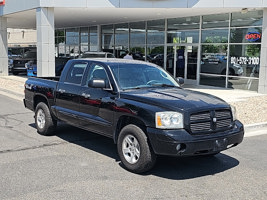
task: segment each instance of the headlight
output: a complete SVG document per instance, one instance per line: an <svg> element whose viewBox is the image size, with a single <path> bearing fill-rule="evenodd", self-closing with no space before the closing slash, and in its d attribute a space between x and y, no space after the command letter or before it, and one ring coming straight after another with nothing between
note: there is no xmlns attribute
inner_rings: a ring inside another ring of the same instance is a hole
<svg viewBox="0 0 267 200"><path fill-rule="evenodd" d="M237 115L235 106L231 105L230 104L233 118L233 121L237 120Z"/></svg>
<svg viewBox="0 0 267 200"><path fill-rule="evenodd" d="M184 128L183 115L181 113L175 112L158 112L155 114L156 128L165 129L171 129Z"/></svg>

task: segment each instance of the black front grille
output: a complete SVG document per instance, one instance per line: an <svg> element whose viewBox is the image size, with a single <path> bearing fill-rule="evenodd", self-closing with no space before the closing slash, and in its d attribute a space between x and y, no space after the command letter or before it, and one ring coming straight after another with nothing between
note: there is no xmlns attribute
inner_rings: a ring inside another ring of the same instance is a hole
<svg viewBox="0 0 267 200"><path fill-rule="evenodd" d="M232 125L232 118L231 111L229 110L223 109L225 110L215 110L202 112L198 113L194 113L190 115L190 132L193 134L210 134L219 131L231 129Z"/></svg>

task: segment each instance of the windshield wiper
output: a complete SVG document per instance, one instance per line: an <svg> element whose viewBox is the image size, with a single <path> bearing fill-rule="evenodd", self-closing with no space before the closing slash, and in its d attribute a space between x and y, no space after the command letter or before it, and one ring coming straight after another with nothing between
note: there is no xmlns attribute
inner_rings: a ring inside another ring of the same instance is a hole
<svg viewBox="0 0 267 200"><path fill-rule="evenodd" d="M156 86L165 87L178 87L178 86L166 84L152 84L152 86Z"/></svg>
<svg viewBox="0 0 267 200"><path fill-rule="evenodd" d="M131 87L123 88L124 92L126 90L131 90L136 89L137 90L145 88L146 87L142 87L138 86L136 87Z"/></svg>

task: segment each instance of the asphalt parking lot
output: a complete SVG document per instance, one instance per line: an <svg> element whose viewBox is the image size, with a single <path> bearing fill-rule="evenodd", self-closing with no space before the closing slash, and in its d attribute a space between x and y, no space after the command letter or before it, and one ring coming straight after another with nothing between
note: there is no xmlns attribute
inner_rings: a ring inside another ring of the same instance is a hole
<svg viewBox="0 0 267 200"><path fill-rule="evenodd" d="M267 152L266 145L267 135L264 129L259 136L246 137L240 145L232 149L225 151L214 157L173 158L165 157L160 157L155 167L150 172L140 175L130 173L121 166L113 140L63 124L59 125L56 136L47 137L37 134L34 124L33 113L23 107L22 102L5 96L0 95L1 114L0 119L1 144L0 149L0 199L130 199L258 199L265 199L267 194L267 161L266 156Z"/></svg>

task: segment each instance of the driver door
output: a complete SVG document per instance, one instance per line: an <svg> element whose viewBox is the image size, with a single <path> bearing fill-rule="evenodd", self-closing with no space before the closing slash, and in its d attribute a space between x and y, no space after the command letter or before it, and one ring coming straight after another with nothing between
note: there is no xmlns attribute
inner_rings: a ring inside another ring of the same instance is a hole
<svg viewBox="0 0 267 200"><path fill-rule="evenodd" d="M80 110L81 116L80 125L88 130L112 137L112 131L111 127L113 123L113 110L114 94L112 94L112 90L108 75L105 67L98 63L92 63L91 65L84 84L82 87L80 94ZM100 79L105 80L106 84L106 88L93 88L89 86L89 81L93 79Z"/></svg>

